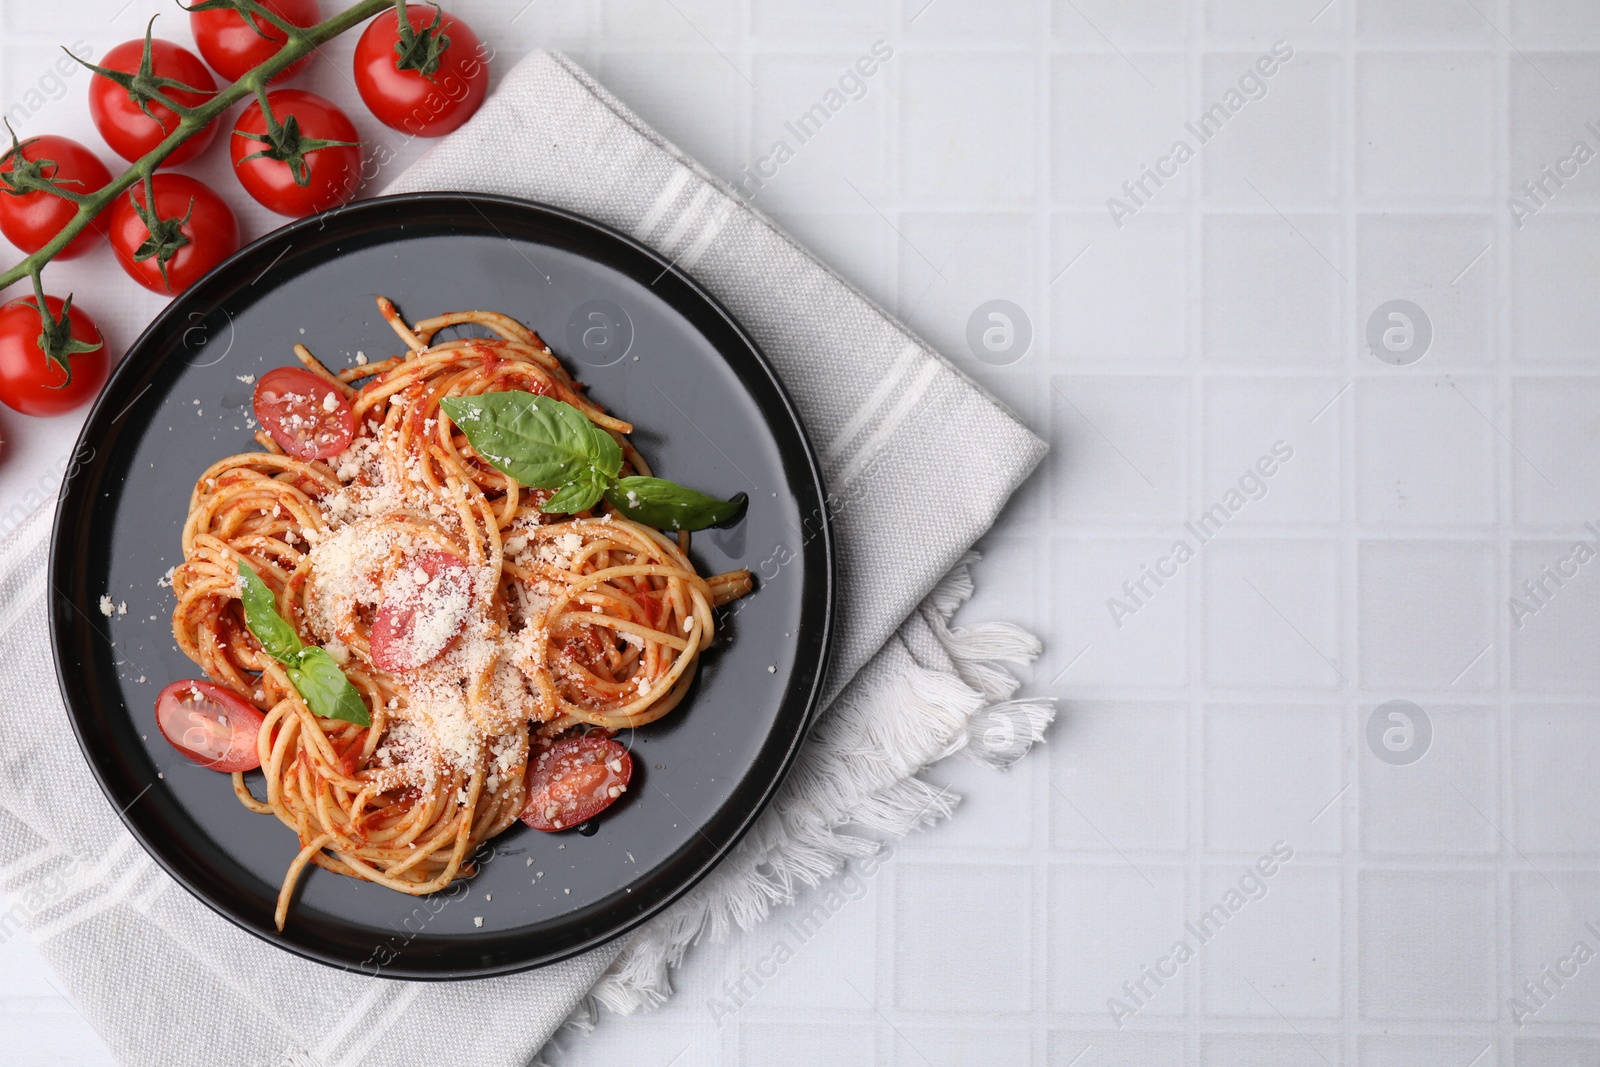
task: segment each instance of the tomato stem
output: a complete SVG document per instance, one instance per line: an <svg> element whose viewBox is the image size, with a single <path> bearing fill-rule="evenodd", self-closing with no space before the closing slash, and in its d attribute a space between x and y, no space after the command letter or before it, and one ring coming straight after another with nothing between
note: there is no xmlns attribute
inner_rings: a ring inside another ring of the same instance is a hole
<svg viewBox="0 0 1600 1067"><path fill-rule="evenodd" d="M25 143L19 141L8 120L2 120L13 144L0 158L0 165L10 160L12 167L11 171L0 172L0 194L20 196L33 192L46 192L80 205L88 199L88 195L65 189L65 184L83 184L77 179L58 179L53 176L59 167L56 161L47 159L28 160L22 152ZM47 177L43 171L49 167L53 175Z"/></svg>
<svg viewBox="0 0 1600 1067"><path fill-rule="evenodd" d="M323 44L381 12L396 6L396 0L359 0L350 7L317 25L305 28L282 25L263 8L259 13L284 31L288 37L279 52L195 107L171 107L181 120L159 144L103 188L89 195L67 197L78 204L78 213L47 244L0 274L0 291L40 271L116 199L151 172L176 149L241 100L262 91L274 77L314 51ZM169 107L167 100L156 100ZM40 316L49 319L47 311Z"/></svg>
<svg viewBox="0 0 1600 1067"><path fill-rule="evenodd" d="M65 381L49 388L62 389L70 385L72 377L70 357L79 353L95 351L102 347L103 342L87 343L72 337L70 312L73 297L71 293L64 299L61 315L57 318L51 314L43 287L41 270L35 269L31 273L34 291L33 306L41 317L41 333L35 342L49 361L57 364L65 374Z"/></svg>
<svg viewBox="0 0 1600 1067"><path fill-rule="evenodd" d="M267 130L262 134L236 129L232 133L243 138L265 144L264 148L237 160L238 165L262 157L286 164L295 183L302 187L308 187L310 182L310 169L304 156L328 147L357 146L359 142L320 139L304 137L300 132L297 116L291 115L280 124L272 112L268 91L264 85L258 93L258 102Z"/></svg>
<svg viewBox="0 0 1600 1067"><path fill-rule="evenodd" d="M419 31L413 29L409 21L406 0L396 0L397 33L398 37L394 50L397 56L395 63L396 69L401 71L410 70L417 72L431 82L440 63L443 53L450 46L451 38L440 31L443 13L438 3L433 3L434 17L431 24Z"/></svg>
<svg viewBox="0 0 1600 1067"><path fill-rule="evenodd" d="M138 71L131 74L92 63L75 55L63 47L63 51L81 65L121 86L144 114L165 127L149 107L152 101L183 118L195 112L196 107L179 103L162 90L171 89L205 96L215 90L203 90L178 80L155 75L153 55L153 24L157 16L153 16L148 24Z"/></svg>

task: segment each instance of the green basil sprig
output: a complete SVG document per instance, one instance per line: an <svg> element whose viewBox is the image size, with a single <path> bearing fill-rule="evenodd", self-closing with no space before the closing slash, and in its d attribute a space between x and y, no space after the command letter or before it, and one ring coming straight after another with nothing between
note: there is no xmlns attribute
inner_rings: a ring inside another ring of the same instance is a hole
<svg viewBox="0 0 1600 1067"><path fill-rule="evenodd" d="M351 722L364 727L371 727L370 713L361 695L329 653L321 646L304 646L291 625L277 613L274 593L251 567L240 560L238 567L246 624L267 654L284 666L297 691L317 716Z"/></svg>
<svg viewBox="0 0 1600 1067"><path fill-rule="evenodd" d="M593 508L602 497L627 518L662 530L700 530L729 520L744 506L743 496L725 502L660 478L634 476L618 478L623 458L619 444L577 408L561 400L520 391L442 398L441 407L481 457L524 487L558 491L541 509L550 514L573 514Z"/></svg>

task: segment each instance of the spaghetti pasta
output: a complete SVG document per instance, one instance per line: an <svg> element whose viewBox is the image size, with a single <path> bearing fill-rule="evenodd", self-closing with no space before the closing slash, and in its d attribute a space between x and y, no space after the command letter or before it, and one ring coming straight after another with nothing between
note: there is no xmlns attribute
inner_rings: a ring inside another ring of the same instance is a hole
<svg viewBox="0 0 1600 1067"><path fill-rule="evenodd" d="M649 724L679 706L716 631L713 609L751 591L749 571L702 577L687 556L688 542L626 519L605 505L570 518L541 511L552 492L526 488L483 459L439 408L441 398L516 390L559 399L577 408L621 445L625 473L650 475L649 465L625 437L633 427L594 404L535 333L504 314L469 310L407 324L388 300L378 302L406 352L380 362L331 372L302 345L294 353L327 392L326 412L349 410L355 423L347 447L329 458L296 458L265 430L255 435L263 450L221 458L198 478L182 533L183 563L173 571L175 639L207 676L264 714L256 741L266 795L253 795L242 772L233 772L234 791L246 808L274 815L297 834L301 848L282 881L275 919L282 930L298 878L310 864L411 894L430 894L471 873L475 847L507 829L529 805L530 761L573 730L614 731ZM275 595L277 612L306 644L323 646L340 664L368 710L371 726L318 716L248 626L240 599L239 565L249 566ZM453 326L490 334L439 340Z"/></svg>

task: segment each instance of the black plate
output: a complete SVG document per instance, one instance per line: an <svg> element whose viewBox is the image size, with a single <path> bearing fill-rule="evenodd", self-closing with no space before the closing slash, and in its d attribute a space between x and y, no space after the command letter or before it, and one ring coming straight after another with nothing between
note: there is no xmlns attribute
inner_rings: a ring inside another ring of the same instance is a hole
<svg viewBox="0 0 1600 1067"><path fill-rule="evenodd" d="M817 463L792 406L759 350L713 299L649 249L590 220L520 200L452 194L425 194L370 200L280 229L245 249L173 301L135 343L88 417L59 505L51 550L51 629L60 682L81 748L108 798L135 837L170 874L218 913L268 941L323 963L403 978L440 979L509 973L559 960L614 938L669 905L725 855L770 799L798 749L820 693L829 645L834 566ZM584 835L513 828L494 841L476 878L422 899L313 868L280 935L271 923L276 893L298 845L291 830L238 804L227 776L196 767L168 746L154 726L153 701L164 684L200 673L172 642L172 590L157 583L180 558L180 532L195 477L219 457L255 448L246 420L253 387L239 378L294 362L290 346L301 341L332 367L395 354L400 346L376 311L375 294L390 296L409 319L469 307L503 311L536 328L604 407L636 423L635 441L660 474L720 496L749 492L751 504L737 526L694 535L693 554L703 573L747 566L758 573L758 589L724 625L685 707L633 735L635 787ZM107 619L98 609L102 594L128 610Z"/></svg>

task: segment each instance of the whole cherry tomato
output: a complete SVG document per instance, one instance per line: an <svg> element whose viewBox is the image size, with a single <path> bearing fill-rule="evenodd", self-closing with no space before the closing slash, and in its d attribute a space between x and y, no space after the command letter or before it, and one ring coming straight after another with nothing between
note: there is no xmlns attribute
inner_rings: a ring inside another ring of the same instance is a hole
<svg viewBox="0 0 1600 1067"><path fill-rule="evenodd" d="M48 417L69 411L96 395L107 378L109 363L101 334L87 313L56 297L47 295L45 301L51 324L40 315L35 296L14 300L0 307L0 401L23 414ZM70 332L61 331L56 341L65 361L50 358L40 344L42 335L53 331L65 315Z"/></svg>
<svg viewBox="0 0 1600 1067"><path fill-rule="evenodd" d="M108 213L111 244L124 271L145 287L166 296L182 291L240 247L239 229L233 212L223 198L202 182L183 174L157 174L153 181L157 221L154 235L141 210L146 206L146 192L142 182L116 201Z"/></svg>
<svg viewBox="0 0 1600 1067"><path fill-rule="evenodd" d="M16 191L13 176L20 171L32 171L35 177L53 180L66 190L79 194L94 193L113 180L107 166L89 148L69 138L47 135L29 139L5 154L0 169L0 232L21 251L30 254L47 245L78 212L75 203L42 190ZM54 257L58 259L73 259L92 250L106 234L106 223L98 216Z"/></svg>
<svg viewBox="0 0 1600 1067"><path fill-rule="evenodd" d="M157 146L178 126L180 116L148 95L157 89L180 106L197 106L215 94L216 84L201 58L172 42L152 38L147 30L146 39L125 42L107 52L89 86L90 114L97 129L112 149L127 160L136 161ZM215 138L216 126L214 121L179 145L162 163L162 167L180 164L199 156ZM195 90L159 87L152 79L171 79ZM102 71L114 72L122 76L115 80ZM139 105L142 98L149 114Z"/></svg>
<svg viewBox="0 0 1600 1067"><path fill-rule="evenodd" d="M489 81L488 51L468 24L436 7L419 3L407 6L407 26L403 31L396 10L382 12L366 27L355 50L354 75L361 98L374 115L391 128L420 137L436 137L453 131L469 119L485 98Z"/></svg>
<svg viewBox="0 0 1600 1067"><path fill-rule="evenodd" d="M227 81L235 81L278 53L286 39L284 32L268 20L253 15L250 22L237 10L216 9L190 13L191 28L201 55ZM314 26L321 18L317 0L259 0L262 6L298 28ZM309 55L292 64L271 80L277 82L299 72L311 60Z"/></svg>
<svg viewBox="0 0 1600 1067"><path fill-rule="evenodd" d="M342 110L321 96L303 90L281 89L270 92L267 99L276 124L272 133L258 100L239 117L229 147L236 174L248 194L271 210L289 216L304 216L345 203L354 196L359 186L362 155L356 128Z"/></svg>

